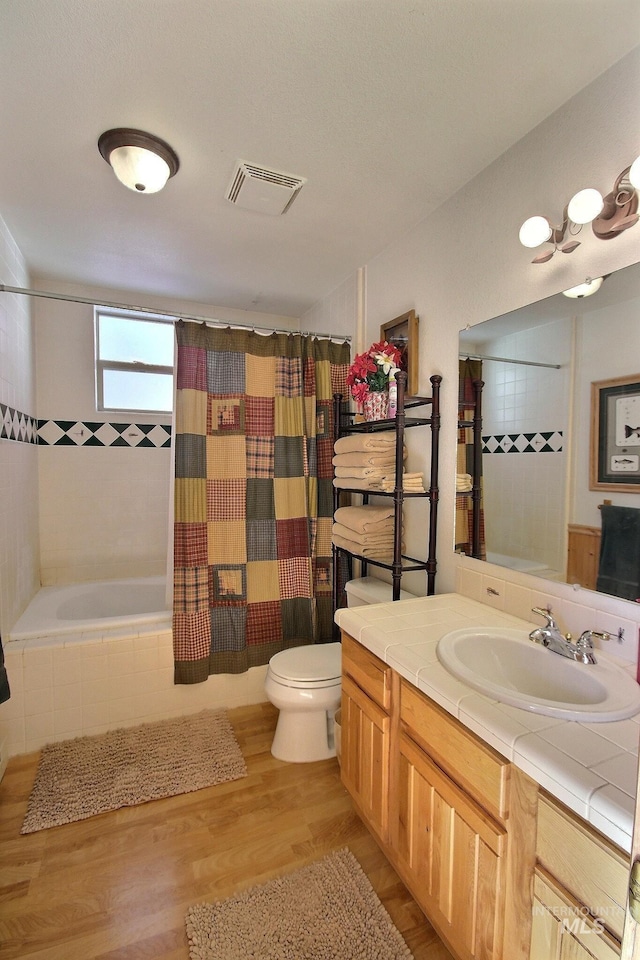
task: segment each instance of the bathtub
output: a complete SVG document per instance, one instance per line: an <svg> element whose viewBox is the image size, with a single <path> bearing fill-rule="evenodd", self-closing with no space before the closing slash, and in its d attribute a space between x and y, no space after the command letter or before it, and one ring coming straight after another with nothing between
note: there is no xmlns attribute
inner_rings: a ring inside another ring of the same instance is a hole
<svg viewBox="0 0 640 960"><path fill-rule="evenodd" d="M516 571L530 574L547 569L546 565L539 561L535 561L501 554L487 551L486 556L486 561Z"/></svg>
<svg viewBox="0 0 640 960"><path fill-rule="evenodd" d="M135 635L147 632L157 632L171 628L171 612L166 605L166 578L160 576L134 579L97 581L69 585L43 587L34 597L7 637L7 642L64 637L65 641L99 635L105 637L112 633L122 636L124 632Z"/></svg>

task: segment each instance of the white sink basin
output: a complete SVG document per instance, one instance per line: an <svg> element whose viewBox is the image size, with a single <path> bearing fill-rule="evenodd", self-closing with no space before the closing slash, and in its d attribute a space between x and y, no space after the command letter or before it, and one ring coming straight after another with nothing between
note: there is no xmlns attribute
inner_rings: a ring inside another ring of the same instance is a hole
<svg viewBox="0 0 640 960"><path fill-rule="evenodd" d="M640 712L640 687L630 675L617 666L598 657L598 664L584 664L565 658L529 640L527 632L512 628L494 628L470 627L451 632L441 638L437 647L437 656L442 665L456 677L492 699L547 716L586 722L601 722L625 719Z"/></svg>

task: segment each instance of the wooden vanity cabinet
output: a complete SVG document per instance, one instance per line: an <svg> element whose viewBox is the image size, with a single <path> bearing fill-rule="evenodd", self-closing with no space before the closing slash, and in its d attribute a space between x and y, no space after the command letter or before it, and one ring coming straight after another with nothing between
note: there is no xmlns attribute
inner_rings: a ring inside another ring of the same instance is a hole
<svg viewBox="0 0 640 960"><path fill-rule="evenodd" d="M496 958L501 956L507 836L506 829L494 821L472 800L407 736L401 734L399 748L398 783L398 822L395 851L401 874L423 911L460 958Z"/></svg>
<svg viewBox="0 0 640 960"><path fill-rule="evenodd" d="M532 911L537 785L452 717L343 632L342 778L359 812L414 897L453 954L461 960L528 960Z"/></svg>
<svg viewBox="0 0 640 960"><path fill-rule="evenodd" d="M600 920L594 919L584 905L570 896L567 890L541 868L537 868L534 880L534 902L530 960L608 960L620 960L620 944L603 928Z"/></svg>
<svg viewBox="0 0 640 960"><path fill-rule="evenodd" d="M343 635L342 648L342 733L341 772L342 778L360 814L380 842L387 844L389 825L389 795L391 669L350 637Z"/></svg>
<svg viewBox="0 0 640 960"><path fill-rule="evenodd" d="M620 957L620 943L623 932L630 860L629 856L547 794L541 791L538 807L537 855L531 960L578 960L595 957L599 960L613 960Z"/></svg>

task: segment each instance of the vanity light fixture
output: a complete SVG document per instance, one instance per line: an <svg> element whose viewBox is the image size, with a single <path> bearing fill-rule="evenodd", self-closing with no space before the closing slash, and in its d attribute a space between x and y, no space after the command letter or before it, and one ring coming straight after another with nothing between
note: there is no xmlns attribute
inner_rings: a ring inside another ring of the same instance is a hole
<svg viewBox="0 0 640 960"><path fill-rule="evenodd" d="M564 209L562 222L556 227L544 216L533 216L526 220L520 228L519 239L524 246L533 248L549 243L547 247L532 260L534 264L547 262L558 252L571 253L581 244L575 237L584 225L591 224L593 234L600 239L612 239L637 223L639 218L638 212L640 185L640 156L630 166L624 169L615 180L612 190L604 197L595 188L585 188L575 194Z"/></svg>
<svg viewBox="0 0 640 960"><path fill-rule="evenodd" d="M103 133L98 140L98 148L101 155L111 166L118 180L131 190L140 193L155 193L162 189L169 178L175 175L179 168L178 156L169 144L157 137L139 130L128 128L114 128Z"/></svg>
<svg viewBox="0 0 640 960"><path fill-rule="evenodd" d="M604 281L605 277L599 277L595 278L587 278L584 282L566 290L562 291L565 296L578 299L587 297L592 295L598 291Z"/></svg>

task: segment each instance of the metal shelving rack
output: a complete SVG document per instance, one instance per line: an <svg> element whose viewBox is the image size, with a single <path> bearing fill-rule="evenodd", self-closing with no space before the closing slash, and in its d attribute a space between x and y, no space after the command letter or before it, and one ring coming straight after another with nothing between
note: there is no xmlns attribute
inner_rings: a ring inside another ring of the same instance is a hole
<svg viewBox="0 0 640 960"><path fill-rule="evenodd" d="M427 574L427 596L435 594L437 517L439 493L438 474L440 419L440 388L442 377L438 375L431 376L432 393L431 397L416 397L405 400L407 374L401 371L397 376L398 396L396 418L354 423L355 414L346 409L342 394L334 394L334 431L335 439L348 434L377 432L395 430L396 437L395 462L395 484L392 492L373 491L334 487L333 498L334 515L340 504L340 494L352 492L362 495L364 504L368 504L370 496L393 498L394 507L394 540L393 559L390 563L361 556L333 545L333 608L335 613L341 598L339 553L347 554L351 574L353 557L362 563L362 575L366 577L367 565L373 565L392 572L392 600L400 599L402 575L408 572L425 570ZM424 493L406 492L403 488L403 451L405 430L426 425L431 429L431 457L429 487ZM421 560L402 553L402 522L404 501L410 498L426 498L430 501L426 560ZM430 405L430 416L407 416L407 412Z"/></svg>

